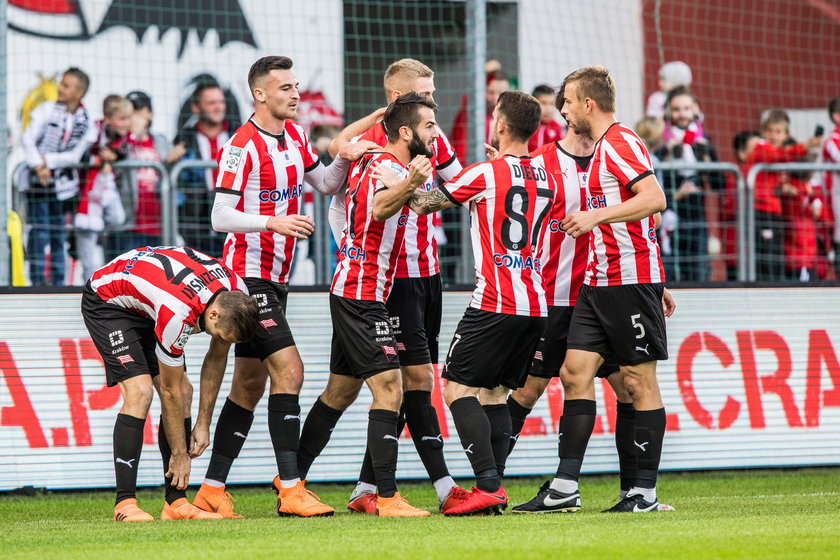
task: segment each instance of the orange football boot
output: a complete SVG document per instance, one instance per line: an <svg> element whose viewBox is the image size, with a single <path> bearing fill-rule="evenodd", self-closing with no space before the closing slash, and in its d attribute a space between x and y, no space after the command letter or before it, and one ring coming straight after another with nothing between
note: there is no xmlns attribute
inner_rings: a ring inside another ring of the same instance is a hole
<svg viewBox="0 0 840 560"><path fill-rule="evenodd" d="M429 511L413 507L408 503L406 499L401 496L399 492L396 492L393 497L389 498L378 496L376 514L381 517L424 517L432 515Z"/></svg>
<svg viewBox="0 0 840 560"><path fill-rule="evenodd" d="M305 488L305 480L298 481L295 486L288 488L282 488L280 481L279 476L274 478L272 485L277 497L277 512L280 517L326 517L334 515L334 509L328 505L321 502L317 495Z"/></svg>
<svg viewBox="0 0 840 560"><path fill-rule="evenodd" d="M218 513L225 518L242 518L245 517L235 512L233 504L234 500L230 493L226 492L224 486L220 487L214 487L203 483L194 498L193 505L206 512Z"/></svg>
<svg viewBox="0 0 840 560"><path fill-rule="evenodd" d="M136 498L129 498L119 502L114 508L114 513L113 520L119 522L147 522L154 521L154 517L138 507Z"/></svg>
<svg viewBox="0 0 840 560"><path fill-rule="evenodd" d="M209 512L203 510L188 502L186 498L180 498L171 504L165 502L161 514L161 520L174 520L187 519L214 520L223 519L223 516L217 513Z"/></svg>

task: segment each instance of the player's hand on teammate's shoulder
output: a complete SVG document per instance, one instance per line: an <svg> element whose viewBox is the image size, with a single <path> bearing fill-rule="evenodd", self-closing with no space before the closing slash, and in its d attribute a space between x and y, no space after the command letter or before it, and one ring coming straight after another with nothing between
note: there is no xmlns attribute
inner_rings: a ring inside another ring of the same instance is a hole
<svg viewBox="0 0 840 560"><path fill-rule="evenodd" d="M201 425L197 423L194 427L191 434L190 443L189 456L192 458L198 458L206 450L210 443L209 434L209 426L205 425Z"/></svg>
<svg viewBox="0 0 840 560"><path fill-rule="evenodd" d="M364 140L360 140L354 143L350 143L341 148L338 154L340 158L350 161L355 161L362 157L367 152L372 151L383 150L383 147L371 141Z"/></svg>
<svg viewBox="0 0 840 560"><path fill-rule="evenodd" d="M495 148L491 145L487 143L484 143L484 147L487 159L491 161L499 158L500 154L499 150Z"/></svg>
<svg viewBox="0 0 840 560"><path fill-rule="evenodd" d="M394 188L404 180L400 175L396 173L390 165L383 165L378 161L372 165L370 175L373 180L381 182L386 188Z"/></svg>
<svg viewBox="0 0 840 560"><path fill-rule="evenodd" d="M266 224L267 230L283 235L293 237L300 239L307 239L314 231L314 222L309 216L297 214L283 216L273 216L269 218Z"/></svg>
<svg viewBox="0 0 840 560"><path fill-rule="evenodd" d="M431 162L425 155L416 155L409 164L409 180L413 186L417 187L423 184L427 181L433 170Z"/></svg>
<svg viewBox="0 0 840 560"><path fill-rule="evenodd" d="M676 303L672 295L666 287L663 292L662 301L663 312L665 317L669 317L672 316L676 308Z"/></svg>
<svg viewBox="0 0 840 560"><path fill-rule="evenodd" d="M186 489L189 483L191 460L187 453L173 453L170 459L168 472L164 474L166 478L172 477L171 485L181 490Z"/></svg>
<svg viewBox="0 0 840 560"><path fill-rule="evenodd" d="M566 232L566 234L575 238L590 232L594 228L599 225L599 220L597 210L590 211L580 211L571 213L565 217L561 224L562 229Z"/></svg>

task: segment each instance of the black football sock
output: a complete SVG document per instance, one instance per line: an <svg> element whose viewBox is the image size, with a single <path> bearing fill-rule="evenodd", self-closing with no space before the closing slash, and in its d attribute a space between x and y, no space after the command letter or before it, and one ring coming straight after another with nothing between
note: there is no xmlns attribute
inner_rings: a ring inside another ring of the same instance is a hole
<svg viewBox="0 0 840 560"><path fill-rule="evenodd" d="M377 488L379 495L386 498L393 497L397 490L395 475L398 455L398 434L397 430L398 412L381 409L370 409L369 416L367 444L370 452Z"/></svg>
<svg viewBox="0 0 840 560"><path fill-rule="evenodd" d="M509 441L508 455L511 453L518 440L527 417L530 413L532 409L524 407L514 399L512 395L508 397L507 404L511 419L511 435Z"/></svg>
<svg viewBox="0 0 840 560"><path fill-rule="evenodd" d="M215 430L212 453L210 459L205 478L211 480L225 484L232 465L241 451L253 422L254 412L240 406L227 398L218 418Z"/></svg>
<svg viewBox="0 0 840 560"><path fill-rule="evenodd" d="M374 470L369 447L366 446L366 449L359 475L358 482L360 482L376 486L376 476ZM406 423L406 419L404 413L404 405L398 418L397 429L397 433L401 435Z"/></svg>
<svg viewBox="0 0 840 560"><path fill-rule="evenodd" d="M268 425L276 459L280 480L294 480L299 478L297 459L300 435L300 408L298 395L290 394L270 394L268 402Z"/></svg>
<svg viewBox="0 0 840 560"><path fill-rule="evenodd" d="M651 489L655 488L662 449L662 445L666 426L666 417L665 408L655 410L645 411L635 411L635 420L634 445L636 449L637 472L635 486L642 488Z"/></svg>
<svg viewBox="0 0 840 560"><path fill-rule="evenodd" d="M508 405L506 404L497 404L495 405L486 405L482 407L487 415L491 428L491 444L497 471L500 478L504 476L505 466L510 447L512 428L512 423Z"/></svg>
<svg viewBox="0 0 840 560"><path fill-rule="evenodd" d="M329 442L332 432L343 412L328 406L318 397L307 416L301 431L297 459L299 478L305 479L312 464Z"/></svg>
<svg viewBox="0 0 840 560"><path fill-rule="evenodd" d="M491 443L491 428L489 419L476 397L463 397L451 403L450 410L463 448L470 462L476 477L476 485L480 490L491 492L498 490L501 484L501 480L497 471Z"/></svg>
<svg viewBox="0 0 840 560"><path fill-rule="evenodd" d="M633 442L635 427L635 410L632 403L617 402L616 409L617 410L615 432L615 442L619 460L620 472L620 487L621 491L627 491L634 486L636 478L636 449Z"/></svg>
<svg viewBox="0 0 840 560"><path fill-rule="evenodd" d="M442 435L436 410L432 404L430 391L405 391L404 396L404 406L405 416L414 445L432 482L450 476L444 456Z"/></svg>
<svg viewBox="0 0 840 560"><path fill-rule="evenodd" d="M170 445L168 441L164 426L163 418L161 416L159 425L158 438L158 444L163 464L164 475L169 469L169 462L172 454ZM186 498L186 491L178 489L171 484L172 477L165 477L165 500L170 505L175 501L181 498ZM186 449L189 450L191 431L191 417L184 419L184 428L186 440Z"/></svg>
<svg viewBox="0 0 840 560"><path fill-rule="evenodd" d="M118 414L115 422L113 434L113 446L114 464L116 479L116 504L128 498L136 498L137 471L143 444L143 432L146 420L145 418L138 418L124 414Z"/></svg>
<svg viewBox="0 0 840 560"><path fill-rule="evenodd" d="M558 436L558 452L560 460L556 474L557 478L575 481L579 480L580 472L587 445L594 428L596 409L595 401L583 399L564 400L564 411L559 423Z"/></svg>

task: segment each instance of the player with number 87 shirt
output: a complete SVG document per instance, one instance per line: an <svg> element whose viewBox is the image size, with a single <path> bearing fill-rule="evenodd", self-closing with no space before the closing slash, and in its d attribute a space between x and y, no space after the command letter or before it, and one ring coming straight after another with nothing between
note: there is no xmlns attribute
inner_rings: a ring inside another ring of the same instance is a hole
<svg viewBox="0 0 840 560"><path fill-rule="evenodd" d="M506 400L510 389L515 389L529 366L543 328L547 311L539 258L547 220L557 189L555 180L542 165L531 161L526 143L539 125L540 107L536 99L522 92L504 92L493 112L492 138L502 156L495 160L471 165L436 191L417 191L408 202L413 211L424 214L463 204L469 204L471 233L477 282L470 304L458 326L445 361L443 376L448 382L444 393L462 444L476 476L476 487L462 503L445 511L445 516L498 512L507 505L507 496L501 484L501 476L508 452L511 422Z"/></svg>

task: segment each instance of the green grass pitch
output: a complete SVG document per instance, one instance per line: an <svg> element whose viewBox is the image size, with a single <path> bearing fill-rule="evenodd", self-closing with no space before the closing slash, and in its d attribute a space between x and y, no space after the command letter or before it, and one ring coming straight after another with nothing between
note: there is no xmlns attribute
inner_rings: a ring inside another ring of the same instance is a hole
<svg viewBox="0 0 840 560"><path fill-rule="evenodd" d="M256 559L363 558L367 559L498 558L517 560L535 559L628 558L840 558L840 468L773 471L723 471L660 475L659 499L676 507L678 511L649 514L604 515L599 511L614 504L617 493L617 476L584 476L581 486L584 507L579 513L530 516L503 515L494 517L446 518L436 512L434 494L430 484L402 483L401 490L415 506L433 509L433 516L425 519L388 519L348 514L344 507L351 485L310 485L324 501L337 507L336 517L315 519L281 519L274 513L274 493L262 488L234 488L237 509L248 519L211 522L178 521L141 524L112 523L112 492L57 493L36 497L0 496L0 558L74 559L79 558L139 559L245 558ZM542 479L510 479L505 482L512 505L531 499ZM162 489L140 491L140 505L158 518L162 501Z"/></svg>

